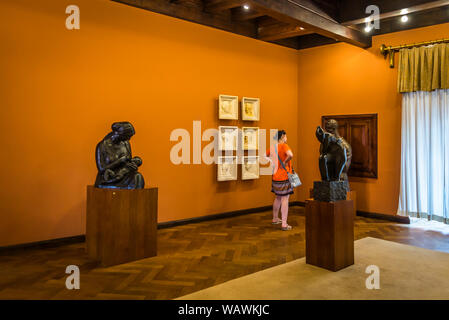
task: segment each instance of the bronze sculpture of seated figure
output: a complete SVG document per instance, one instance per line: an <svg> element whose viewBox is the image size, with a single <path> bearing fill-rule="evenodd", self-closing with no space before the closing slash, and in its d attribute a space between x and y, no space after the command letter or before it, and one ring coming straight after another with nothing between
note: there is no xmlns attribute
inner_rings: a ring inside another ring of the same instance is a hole
<svg viewBox="0 0 449 320"><path fill-rule="evenodd" d="M342 173L345 167L347 160L347 154L345 146L342 144L342 140L334 134L324 131L321 127L317 127L316 134L317 138L321 143L320 150L319 167L322 181L339 181Z"/></svg>
<svg viewBox="0 0 449 320"><path fill-rule="evenodd" d="M112 124L112 131L100 142L96 145L96 161L98 172L95 183L95 187L102 188L135 189L140 189L144 188L144 179L141 173L138 172L138 168L142 163L141 157L132 157L129 140L135 133L134 127L128 122L116 122Z"/></svg>
<svg viewBox="0 0 449 320"><path fill-rule="evenodd" d="M332 119L327 122L325 126L328 131L324 131L321 127L317 127L316 134L317 139L321 142L320 149L319 166L321 177L321 181L314 181L313 196L314 200L321 201L330 202L342 200L346 200L346 192L349 191L349 186L344 174L347 163L348 159L348 151L350 151L350 146L338 133L338 125L336 121Z"/></svg>

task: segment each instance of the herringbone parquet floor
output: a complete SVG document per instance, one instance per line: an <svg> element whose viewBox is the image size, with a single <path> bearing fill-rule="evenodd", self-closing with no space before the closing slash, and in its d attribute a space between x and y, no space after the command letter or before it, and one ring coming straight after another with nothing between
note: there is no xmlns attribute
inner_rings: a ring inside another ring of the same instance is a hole
<svg viewBox="0 0 449 320"><path fill-rule="evenodd" d="M209 287L236 278L303 257L305 253L305 221L303 208L294 207L290 209L289 223L294 227L292 231L284 232L277 226L271 226L271 212L264 212L237 217L158 230L158 256L117 266L105 268L98 267L96 263L88 260L84 243L74 244L42 249L26 249L0 255L0 299L171 299ZM411 229L391 222L357 217L355 223L355 238L359 239L368 236L441 251L449 252L449 237L436 232ZM81 290L67 290L65 286L66 277L65 270L67 265L78 265L81 272Z"/></svg>

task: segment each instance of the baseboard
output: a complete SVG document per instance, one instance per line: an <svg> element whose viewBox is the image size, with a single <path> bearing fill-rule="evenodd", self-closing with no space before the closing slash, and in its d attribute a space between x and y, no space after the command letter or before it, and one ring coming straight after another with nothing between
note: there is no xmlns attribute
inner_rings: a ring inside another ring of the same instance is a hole
<svg viewBox="0 0 449 320"><path fill-rule="evenodd" d="M28 243L14 245L6 246L0 246L0 253L6 253L10 251L25 250L29 249L44 248L50 248L76 243L85 242L85 235L79 235L75 236L53 239L47 240Z"/></svg>
<svg viewBox="0 0 449 320"><path fill-rule="evenodd" d="M272 210L272 205L259 207L228 212L185 219L166 222L158 223L158 229L168 228L183 225L200 222L233 217L254 213ZM77 236L67 237L41 241L0 247L0 253L4 253L10 251L41 248L48 248L75 243L85 242L85 235L79 235ZM289 207L296 206L301 206L301 202L297 201L289 202Z"/></svg>
<svg viewBox="0 0 449 320"><path fill-rule="evenodd" d="M410 220L408 216L392 215L386 214L376 213L361 211L357 211L357 216L360 216L370 218L386 220L399 223L406 224L410 224Z"/></svg>
<svg viewBox="0 0 449 320"><path fill-rule="evenodd" d="M240 210L204 216L185 219L158 223L158 229L170 228L172 227L189 224L226 218L234 217L248 214L261 212L266 211L272 211L272 205L268 206L259 207L253 208ZM289 203L289 207L296 206L300 206L299 201L293 201Z"/></svg>
<svg viewBox="0 0 449 320"><path fill-rule="evenodd" d="M259 207L255 208L233 211L222 213L203 216L191 218L184 219L158 223L158 229L170 228L172 227L189 224L226 218L234 217L247 214L253 213L270 210L273 207L269 206Z"/></svg>
<svg viewBox="0 0 449 320"><path fill-rule="evenodd" d="M195 223L239 216L243 215L272 210L272 205L253 208L234 211L185 219L166 222L158 223L158 229L168 228L183 225ZM69 244L85 242L85 235L74 236L54 239L29 243L0 247L0 253L5 253L11 251L41 248L50 248ZM410 224L410 220L409 217L376 213L361 211L357 211L357 215L369 218L380 219L406 224ZM297 206L304 207L306 202L298 201L293 201L289 203L290 207Z"/></svg>
<svg viewBox="0 0 449 320"><path fill-rule="evenodd" d="M195 223L239 216L243 215L271 210L273 206L269 205L270 206L265 206L222 213L180 220L158 223L158 229L168 228L188 224ZM29 243L0 247L0 253L4 253L10 251L22 250L40 248L50 248L68 244L84 242L85 240L85 235L74 236L54 239ZM409 217L376 213L361 211L357 211L357 215L369 218L380 219L406 224L410 224L410 220ZM304 207L306 202L298 201L293 201L289 203L290 207L297 206Z"/></svg>

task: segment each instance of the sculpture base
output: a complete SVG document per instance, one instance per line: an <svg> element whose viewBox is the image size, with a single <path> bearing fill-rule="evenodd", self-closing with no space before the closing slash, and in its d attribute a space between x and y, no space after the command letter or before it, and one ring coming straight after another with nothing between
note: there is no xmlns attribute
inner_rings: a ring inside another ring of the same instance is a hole
<svg viewBox="0 0 449 320"><path fill-rule="evenodd" d="M86 237L87 251L89 258L99 261L102 266L110 266L150 257L157 255L156 245L157 233L157 210L158 188L132 190L116 189L104 189L87 186L87 204Z"/></svg>
<svg viewBox="0 0 449 320"><path fill-rule="evenodd" d="M353 200L348 200L333 202L324 202L311 200L306 202L306 263L333 271L337 271L353 264L354 264L354 227L353 204Z"/></svg>
<svg viewBox="0 0 449 320"><path fill-rule="evenodd" d="M347 186L344 181L315 181L313 191L313 199L317 201L321 201L328 202L335 201L346 200Z"/></svg>

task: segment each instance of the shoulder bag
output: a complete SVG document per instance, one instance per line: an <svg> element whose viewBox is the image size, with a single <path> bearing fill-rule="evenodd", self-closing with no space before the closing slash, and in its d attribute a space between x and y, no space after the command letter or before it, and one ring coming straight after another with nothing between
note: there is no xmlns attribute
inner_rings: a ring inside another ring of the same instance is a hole
<svg viewBox="0 0 449 320"><path fill-rule="evenodd" d="M292 187L295 188L301 185L302 184L298 175L293 169L292 172L294 173L289 173L286 168L277 151L277 146L275 146L275 151L280 162L283 168L287 173L288 177L288 179Z"/></svg>

